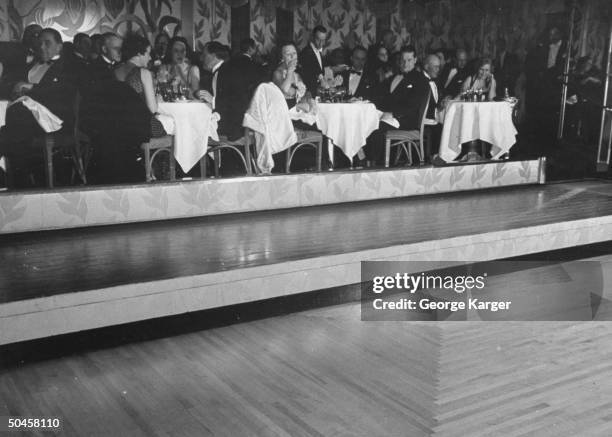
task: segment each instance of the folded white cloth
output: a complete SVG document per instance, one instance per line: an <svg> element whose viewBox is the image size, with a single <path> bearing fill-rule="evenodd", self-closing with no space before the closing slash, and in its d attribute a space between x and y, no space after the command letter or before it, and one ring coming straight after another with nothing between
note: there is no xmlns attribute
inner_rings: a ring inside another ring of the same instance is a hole
<svg viewBox="0 0 612 437"><path fill-rule="evenodd" d="M262 173L270 173L275 164L271 155L287 149L298 141L289 114L289 109L281 91L274 83L262 83L256 90L250 105L243 119L243 126L252 129L255 133L257 153L257 164Z"/></svg>
<svg viewBox="0 0 612 437"><path fill-rule="evenodd" d="M393 116L385 115L387 113L385 113L380 112L380 121L388 124L397 129L399 129L400 125L399 121L394 117Z"/></svg>
<svg viewBox="0 0 612 437"><path fill-rule="evenodd" d="M156 116L155 116L160 122L164 128L164 129L168 135L174 135L175 133L175 124L174 120L171 116L164 114L156 114Z"/></svg>
<svg viewBox="0 0 612 437"><path fill-rule="evenodd" d="M299 111L295 105L289 110L289 114L291 119L297 121L301 121L307 124L311 125L315 125L317 118L315 113L309 112Z"/></svg>
<svg viewBox="0 0 612 437"><path fill-rule="evenodd" d="M18 103L22 103L32 114L38 123L45 132L49 133L57 131L61 129L63 121L42 104L27 96L22 96L11 103L9 106Z"/></svg>

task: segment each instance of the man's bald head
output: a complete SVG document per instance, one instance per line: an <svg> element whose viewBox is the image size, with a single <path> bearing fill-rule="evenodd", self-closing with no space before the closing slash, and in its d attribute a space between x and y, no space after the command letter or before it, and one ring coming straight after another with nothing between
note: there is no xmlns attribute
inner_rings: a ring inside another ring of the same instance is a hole
<svg viewBox="0 0 612 437"><path fill-rule="evenodd" d="M103 35L103 43L101 49L103 55L111 61L117 62L121 62L121 55L122 39L116 33L108 32Z"/></svg>
<svg viewBox="0 0 612 437"><path fill-rule="evenodd" d="M424 69L430 77L430 78L434 79L438 77L441 67L441 62L438 56L434 54L430 54L425 58L424 63Z"/></svg>

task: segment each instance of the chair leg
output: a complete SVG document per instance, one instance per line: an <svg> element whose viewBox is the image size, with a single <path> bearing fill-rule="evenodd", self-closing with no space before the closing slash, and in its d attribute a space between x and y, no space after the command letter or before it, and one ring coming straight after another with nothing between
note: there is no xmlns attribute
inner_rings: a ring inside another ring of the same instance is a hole
<svg viewBox="0 0 612 437"><path fill-rule="evenodd" d="M169 160L170 180L175 182L176 178L176 161L174 157L173 149L169 149Z"/></svg>
<svg viewBox="0 0 612 437"><path fill-rule="evenodd" d="M201 179L206 179L207 175L207 159L208 155L206 152L203 157L200 160Z"/></svg>
<svg viewBox="0 0 612 437"><path fill-rule="evenodd" d="M251 163L251 145L248 136L246 138L245 152L246 170L247 175L249 176L253 174Z"/></svg>
<svg viewBox="0 0 612 437"><path fill-rule="evenodd" d="M8 156L0 156L0 160L2 158L4 159L5 167L5 179L6 189L10 189L14 188L13 181L13 175L11 167L11 164L9 159Z"/></svg>
<svg viewBox="0 0 612 437"><path fill-rule="evenodd" d="M54 185L53 162L53 156L54 140L50 135L45 138L45 173L47 181L47 186L52 189Z"/></svg>
<svg viewBox="0 0 612 437"><path fill-rule="evenodd" d="M391 142L389 138L385 139L385 168L388 168L390 164L390 154Z"/></svg>
<svg viewBox="0 0 612 437"><path fill-rule="evenodd" d="M316 168L317 172L321 172L322 170L322 165L323 145L323 141L319 141L316 145Z"/></svg>
<svg viewBox="0 0 612 437"><path fill-rule="evenodd" d="M402 149L403 151L403 147L402 145L398 145L397 148L397 150L394 162L394 166L397 166L399 162L401 155Z"/></svg>
<svg viewBox="0 0 612 437"><path fill-rule="evenodd" d="M424 149L423 142L419 141L417 144L418 149L418 153L421 167L423 164L424 166L424 160L425 154Z"/></svg>
<svg viewBox="0 0 612 437"><path fill-rule="evenodd" d="M151 161L150 150L148 146L145 146L144 150L145 166L145 176L146 182L151 182L152 180L152 165Z"/></svg>
<svg viewBox="0 0 612 437"><path fill-rule="evenodd" d="M290 173L290 169L292 153L292 147L289 147L286 151L286 152L285 173L288 174Z"/></svg>
<svg viewBox="0 0 612 437"><path fill-rule="evenodd" d="M221 157L221 149L216 149L214 152L214 173L216 178L220 177L219 176L219 173Z"/></svg>

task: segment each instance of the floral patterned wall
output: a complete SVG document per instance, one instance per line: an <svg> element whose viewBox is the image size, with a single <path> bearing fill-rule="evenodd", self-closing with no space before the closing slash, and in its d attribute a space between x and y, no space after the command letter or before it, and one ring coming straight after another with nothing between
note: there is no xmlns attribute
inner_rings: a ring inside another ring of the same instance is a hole
<svg viewBox="0 0 612 437"><path fill-rule="evenodd" d="M312 28L319 23L331 30L327 48L339 47L351 34L357 43L368 46L375 42L377 17L385 17L396 36L396 48L408 43L414 44L420 53L439 47L465 47L471 55L483 54L495 56L497 36L505 37L511 50L523 55L532 47L549 22L550 17L564 19L567 15L567 0L271 0L250 0L250 32L263 53L271 52L276 43L276 6L290 9L293 13L294 38L300 47L306 45ZM77 32L91 33L112 30L125 30L129 23L136 28L142 28L150 35L156 33L159 21L164 15L180 18L182 2L189 10L193 4L193 14L187 21L193 24L193 29L185 29L184 34L192 34L196 49L212 39L231 45L231 7L246 4L249 0L0 0L0 40L18 39L25 25L34 22L57 28L69 39ZM612 15L612 2L608 0L577 0L577 6L574 51L577 56L592 55L598 65L605 56L609 25Z"/></svg>
<svg viewBox="0 0 612 437"><path fill-rule="evenodd" d="M2 39L19 40L25 26L32 23L37 23L44 27L52 27L58 30L66 40L71 40L76 33L83 32L90 34L111 31L122 33L129 29L143 31L150 36L157 33L159 25L168 21L161 21L164 16L180 18L181 10L181 0L0 0L0 12L3 16L0 20L0 27Z"/></svg>
<svg viewBox="0 0 612 437"><path fill-rule="evenodd" d="M194 25L193 36L195 49L201 50L205 42L216 40L224 44L230 44L231 5L225 0L195 0L194 5L194 16L193 21Z"/></svg>

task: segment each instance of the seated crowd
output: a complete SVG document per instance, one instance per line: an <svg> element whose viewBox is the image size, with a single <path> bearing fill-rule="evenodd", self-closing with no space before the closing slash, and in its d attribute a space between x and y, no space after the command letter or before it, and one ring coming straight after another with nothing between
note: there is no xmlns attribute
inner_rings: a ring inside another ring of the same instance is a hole
<svg viewBox="0 0 612 437"><path fill-rule="evenodd" d="M210 105L220 115L218 133L232 140L243 136L242 120L258 84L270 81L279 87L289 106L305 112L315 111L321 77L330 74L340 77L348 98L372 101L385 117L397 119L398 125L382 123L369 139L362 158L345 165L375 166L382 162L384 131L396 129L415 131L420 128L419 110L429 95L428 109L425 119L431 140L426 160L431 162L441 130L438 114L448 100L470 90L482 90L491 101L513 91L519 73L495 76L493 70L496 61L486 58L470 61L465 50L434 50L420 60L414 47L406 46L395 53L393 43L395 36L387 30L379 43L369 48L353 44L325 55L328 31L320 25L313 30L311 41L301 50L292 42L279 43L279 59L269 63L261 62L253 39L242 40L233 57L230 48L216 41L206 43L201 53L194 53L185 38L178 36L171 38L163 33L156 37L153 45L143 36L132 34L121 37L113 33L98 35L77 34L71 43L62 41L61 35L54 29L31 25L25 29L18 59L3 63L0 82L1 97L13 101L8 107L5 124L0 131L0 155L7 158L15 187L41 185L43 170L42 150L34 140L45 135L42 127L49 117L55 116L62 120L62 130L71 130L78 118L80 128L91 141L93 152L89 161L88 178L91 183L137 182L143 174L139 145L151 138L167 135L157 116L157 81L165 81L175 84L191 99L197 99ZM317 129L295 121L296 128ZM31 102L42 107L32 110Z"/></svg>

